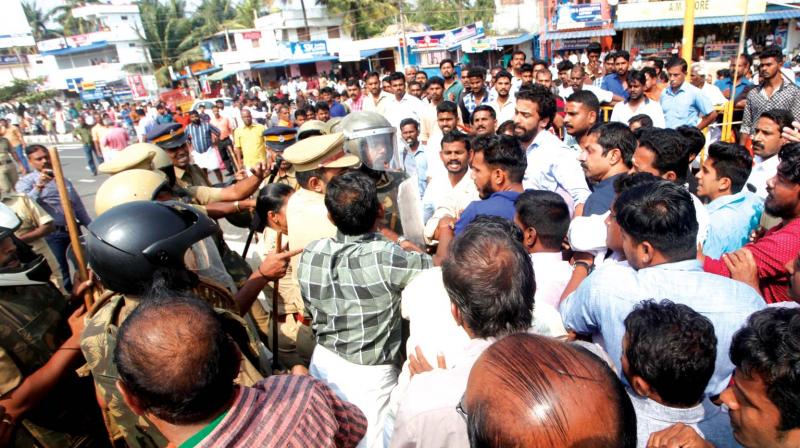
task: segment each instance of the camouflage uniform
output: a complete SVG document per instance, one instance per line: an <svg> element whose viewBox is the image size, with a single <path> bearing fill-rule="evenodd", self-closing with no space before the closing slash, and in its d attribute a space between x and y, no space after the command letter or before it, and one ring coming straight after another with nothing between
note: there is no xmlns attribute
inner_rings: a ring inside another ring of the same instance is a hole
<svg viewBox="0 0 800 448"><path fill-rule="evenodd" d="M86 326L81 339L81 345L87 364L82 370L84 374L91 373L94 378L98 398L102 401L101 406L108 431L115 446L146 447L162 447L167 445L168 441L145 417L136 415L128 408L116 387L118 375L113 359L113 352L116 345L119 327L139 303L139 299L107 291L95 305L87 319ZM237 381L240 385L251 386L265 377L257 367L260 363L255 342L256 336L249 332L243 320L236 314L227 309L215 308L222 320L226 331L236 342L243 355L242 363ZM220 305L219 296L215 298L201 297L214 305ZM203 287L196 291L203 294Z"/></svg>
<svg viewBox="0 0 800 448"><path fill-rule="evenodd" d="M18 388L26 378L44 366L69 336L70 331L66 321L66 302L63 295L50 283L19 286L0 287L0 398ZM100 414L93 401L94 393L90 379L86 379L70 374L60 381L40 405L25 414L15 434L14 446L75 447L104 446L108 445Z"/></svg>

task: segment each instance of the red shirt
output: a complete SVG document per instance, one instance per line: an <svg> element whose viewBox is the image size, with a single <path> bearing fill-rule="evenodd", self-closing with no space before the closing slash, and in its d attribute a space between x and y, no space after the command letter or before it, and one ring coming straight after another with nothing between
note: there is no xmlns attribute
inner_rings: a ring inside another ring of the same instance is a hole
<svg viewBox="0 0 800 448"><path fill-rule="evenodd" d="M788 262L795 259L800 251L800 218L796 218L786 224L782 223L772 228L760 239L754 243L743 246L751 251L756 261L760 292L767 303L773 303L794 300L789 296L788 288L789 274L785 266ZM706 258L704 264L704 271L730 277L730 273L724 261Z"/></svg>
<svg viewBox="0 0 800 448"><path fill-rule="evenodd" d="M184 128L189 124L190 120L189 114L184 113L180 115L176 114L174 115L173 116L174 121L182 125Z"/></svg>

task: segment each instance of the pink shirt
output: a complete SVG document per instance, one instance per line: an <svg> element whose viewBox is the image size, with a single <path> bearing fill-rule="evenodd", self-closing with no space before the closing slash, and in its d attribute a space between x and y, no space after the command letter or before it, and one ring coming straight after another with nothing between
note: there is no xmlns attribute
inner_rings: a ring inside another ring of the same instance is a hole
<svg viewBox="0 0 800 448"><path fill-rule="evenodd" d="M102 148L119 151L125 149L129 143L129 136L126 130L119 127L111 127L105 134L100 141Z"/></svg>

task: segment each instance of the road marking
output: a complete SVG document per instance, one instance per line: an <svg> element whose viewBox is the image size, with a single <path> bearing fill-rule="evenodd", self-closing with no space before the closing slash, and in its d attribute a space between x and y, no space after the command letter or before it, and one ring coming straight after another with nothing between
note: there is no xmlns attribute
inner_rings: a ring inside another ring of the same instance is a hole
<svg viewBox="0 0 800 448"><path fill-rule="evenodd" d="M94 179L79 179L78 182L87 183L94 183L97 181Z"/></svg>

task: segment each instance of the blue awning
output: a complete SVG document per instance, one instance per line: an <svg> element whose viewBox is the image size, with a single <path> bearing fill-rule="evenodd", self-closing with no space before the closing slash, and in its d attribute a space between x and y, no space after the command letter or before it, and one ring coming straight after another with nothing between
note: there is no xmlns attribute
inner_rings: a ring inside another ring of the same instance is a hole
<svg viewBox="0 0 800 448"><path fill-rule="evenodd" d="M365 59L376 55L381 52L385 50L387 48L382 48L378 49L362 50L360 52L360 57L361 59Z"/></svg>
<svg viewBox="0 0 800 448"><path fill-rule="evenodd" d="M511 46L520 44L529 41L533 39L535 35L531 33L525 33L515 37L511 37L497 38L497 46Z"/></svg>
<svg viewBox="0 0 800 448"><path fill-rule="evenodd" d="M286 65L285 61L281 60L277 61L270 61L262 63L252 64L250 65L251 69L261 69L274 68L281 67Z"/></svg>
<svg viewBox="0 0 800 448"><path fill-rule="evenodd" d="M614 24L616 29L628 29L658 27L672 27L683 26L683 18L679 19L672 19L641 21L618 22ZM749 15L747 21L764 21L782 19L800 18L800 9L792 9L790 8ZM744 15L737 15L734 16L699 17L695 18L694 25L702 25L728 23L741 23L744 19Z"/></svg>
<svg viewBox="0 0 800 448"><path fill-rule="evenodd" d="M41 55L65 56L69 55L95 51L103 49L109 47L114 46L105 41L99 41L91 44L78 47L70 47L40 52Z"/></svg>
<svg viewBox="0 0 800 448"><path fill-rule="evenodd" d="M220 67L210 67L210 68L196 72L196 73L193 74L196 76L208 75L219 71L223 69Z"/></svg>
<svg viewBox="0 0 800 448"><path fill-rule="evenodd" d="M617 34L613 28L599 28L601 29L579 30L573 31L551 32L543 34L540 38L542 40L557 40L604 36L613 36Z"/></svg>
<svg viewBox="0 0 800 448"><path fill-rule="evenodd" d="M289 59L277 61L271 61L255 64L251 64L250 69L261 69L282 67L290 65L299 64L311 63L325 61L334 61L338 60L338 56L329 55L325 56L319 56L310 58L296 59Z"/></svg>

